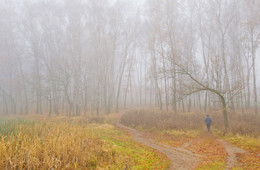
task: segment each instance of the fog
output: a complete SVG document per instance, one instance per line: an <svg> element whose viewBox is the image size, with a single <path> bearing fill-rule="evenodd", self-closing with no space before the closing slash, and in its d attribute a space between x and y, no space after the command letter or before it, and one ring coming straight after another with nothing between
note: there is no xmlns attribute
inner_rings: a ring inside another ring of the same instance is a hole
<svg viewBox="0 0 260 170"><path fill-rule="evenodd" d="M163 110L172 110L177 113L195 110L206 111L210 110L227 109L245 112L257 112L259 88L260 65L259 52L260 30L260 1L254 0L165 0L161 1L155 0L138 1L124 0L80 0L76 1L66 0L0 0L0 114L26 114L31 113L65 115L70 116L83 115L89 112L94 114L114 112L124 108L139 107L157 107Z"/></svg>

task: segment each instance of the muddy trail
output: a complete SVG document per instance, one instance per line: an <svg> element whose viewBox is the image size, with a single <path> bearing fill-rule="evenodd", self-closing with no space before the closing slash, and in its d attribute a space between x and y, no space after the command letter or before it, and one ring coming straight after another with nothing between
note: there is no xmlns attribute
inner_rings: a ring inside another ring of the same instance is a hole
<svg viewBox="0 0 260 170"><path fill-rule="evenodd" d="M174 147L162 144L160 144L146 135L142 132L132 128L122 125L118 119L116 122L115 120L115 126L119 128L123 129L129 132L133 135L133 139L137 142L150 147L166 155L168 159L171 163L168 169L188 170L195 169L202 162L204 157L201 155L195 153L184 148L190 143L186 143L180 147ZM236 156L239 153L245 153L245 151L232 145L228 143L223 140L217 138L212 135L209 135L212 137L223 145L228 155L226 166L226 169L231 169L235 166L239 166Z"/></svg>

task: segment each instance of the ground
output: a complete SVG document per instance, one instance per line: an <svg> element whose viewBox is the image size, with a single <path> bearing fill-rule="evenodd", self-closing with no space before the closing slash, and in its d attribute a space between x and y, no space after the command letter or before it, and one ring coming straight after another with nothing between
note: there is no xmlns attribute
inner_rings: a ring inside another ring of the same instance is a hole
<svg viewBox="0 0 260 170"><path fill-rule="evenodd" d="M10 116L0 119L0 167L3 169L37 169L41 168L66 169L80 169L84 168L91 169L247 169L260 169L260 164L259 145L258 138L247 138L243 136L228 134L222 137L218 132L209 133L203 130L156 130L144 129L140 127L134 128L121 124L121 114L112 114L108 116L89 117L85 118L81 117L68 118L59 116L55 117L47 117L36 115L29 115L22 118L18 116L10 117Z"/></svg>
<svg viewBox="0 0 260 170"><path fill-rule="evenodd" d="M244 169L240 165L238 160L237 155L246 153L246 151L230 144L225 141L221 139L217 138L210 133L205 132L197 138L188 142L183 143L182 145L178 147L164 144L163 140L162 142L152 138L156 138L155 136L151 137L151 135L123 125L116 121L116 126L120 128L125 129L133 134L134 140L157 150L162 153L166 155L171 162L169 169L226 169L239 168ZM260 168L259 166L255 168Z"/></svg>

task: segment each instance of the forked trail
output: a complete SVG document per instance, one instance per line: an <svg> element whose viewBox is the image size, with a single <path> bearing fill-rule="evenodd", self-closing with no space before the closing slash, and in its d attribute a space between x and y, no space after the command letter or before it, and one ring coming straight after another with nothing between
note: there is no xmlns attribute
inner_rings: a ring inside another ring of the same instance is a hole
<svg viewBox="0 0 260 170"><path fill-rule="evenodd" d="M196 154L183 148L175 147L173 147L166 145L159 144L150 138L148 137L143 133L137 130L130 128L119 123L119 121L116 121L115 124L118 127L126 130L132 133L133 135L134 140L140 143L150 147L166 155L170 161L171 163L169 169L173 169L186 170L195 169L199 162L200 162L200 158L198 158L202 156Z"/></svg>
<svg viewBox="0 0 260 170"><path fill-rule="evenodd" d="M199 155L188 150L184 149L186 144L180 147L174 147L162 144L160 144L146 135L144 133L132 128L122 125L118 119L115 123L116 126L120 128L124 129L131 133L132 133L134 140L142 144L150 147L166 155L171 163L169 169L188 170L195 169L203 159L203 156ZM227 163L226 165L226 169L230 169L233 167L238 165L237 159L236 158L236 154L239 153L245 153L245 151L241 149L231 145L224 141L216 138L224 147L228 155ZM187 145L189 145L188 142Z"/></svg>

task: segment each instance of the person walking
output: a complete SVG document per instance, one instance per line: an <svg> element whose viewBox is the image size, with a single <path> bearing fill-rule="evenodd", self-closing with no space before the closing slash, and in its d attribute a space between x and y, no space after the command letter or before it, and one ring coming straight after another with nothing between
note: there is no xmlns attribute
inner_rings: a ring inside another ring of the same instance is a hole
<svg viewBox="0 0 260 170"><path fill-rule="evenodd" d="M209 115L207 115L206 119L205 117L205 121L207 128L208 132L210 132L210 128L212 121Z"/></svg>

